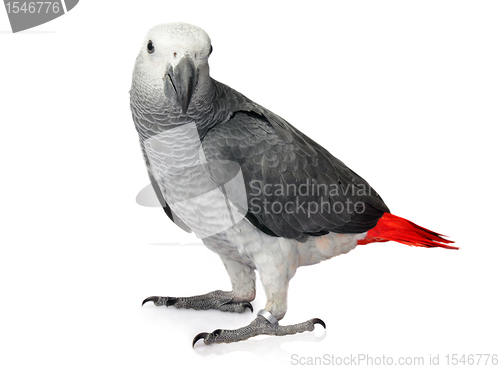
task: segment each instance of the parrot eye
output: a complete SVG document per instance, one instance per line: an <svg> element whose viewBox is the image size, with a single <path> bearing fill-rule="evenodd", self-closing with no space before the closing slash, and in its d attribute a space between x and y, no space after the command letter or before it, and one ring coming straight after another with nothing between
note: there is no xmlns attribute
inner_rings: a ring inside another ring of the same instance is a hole
<svg viewBox="0 0 500 369"><path fill-rule="evenodd" d="M153 43L151 40L149 40L147 46L147 50L149 54L152 54L155 50Z"/></svg>
<svg viewBox="0 0 500 369"><path fill-rule="evenodd" d="M210 50L208 54L210 56L213 50L212 44L210 47Z"/></svg>

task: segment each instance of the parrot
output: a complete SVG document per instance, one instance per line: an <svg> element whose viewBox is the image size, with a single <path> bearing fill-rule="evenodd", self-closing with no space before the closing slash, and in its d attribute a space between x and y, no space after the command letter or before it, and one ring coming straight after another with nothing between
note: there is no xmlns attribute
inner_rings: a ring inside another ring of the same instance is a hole
<svg viewBox="0 0 500 369"><path fill-rule="evenodd" d="M153 302L157 306L243 313L248 310L253 313L252 302L256 295L256 273L259 277L266 296L266 304L248 325L237 329L217 329L210 333L202 332L194 337L192 347L201 339L205 344L238 342L259 335L283 336L314 330L316 325L327 326L322 319L316 318L290 325L279 324L287 312L287 298L289 283L299 267L313 265L371 243L392 241L412 246L431 248L457 249L447 237L391 213L379 194L360 176L324 148L282 118L210 76L208 59L213 50L211 39L202 28L183 22L172 22L156 25L147 32L134 65L130 93L130 108L150 182L165 213L177 226L201 239L204 245L219 256L229 276L232 291L217 290L191 297L150 296L141 303Z"/></svg>

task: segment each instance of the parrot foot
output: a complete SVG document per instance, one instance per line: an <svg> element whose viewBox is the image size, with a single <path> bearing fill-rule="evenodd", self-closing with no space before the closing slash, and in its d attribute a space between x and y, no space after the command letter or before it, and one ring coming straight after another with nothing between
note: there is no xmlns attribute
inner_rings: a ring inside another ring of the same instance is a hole
<svg viewBox="0 0 500 369"><path fill-rule="evenodd" d="M207 345L214 343L228 343L241 341L259 335L272 335L277 336L292 335L297 333L301 333L305 331L313 331L316 324L321 324L326 330L326 324L320 319L315 318L302 323L285 326L278 325L277 321L272 322L263 314L259 314L256 319L251 322L248 326L233 330L218 329L210 333L201 333L194 337L192 345L194 346L198 340L203 339L203 342ZM271 317L275 319L272 315L268 313Z"/></svg>
<svg viewBox="0 0 500 369"><path fill-rule="evenodd" d="M217 309L226 312L234 312L243 313L248 307L253 313L253 308L249 301L233 301L235 297L233 292L229 291L222 291L218 290L203 295L188 297L174 297L152 296L145 299L142 304L143 305L147 302L152 301L155 306L173 306L177 308L191 308L197 310Z"/></svg>

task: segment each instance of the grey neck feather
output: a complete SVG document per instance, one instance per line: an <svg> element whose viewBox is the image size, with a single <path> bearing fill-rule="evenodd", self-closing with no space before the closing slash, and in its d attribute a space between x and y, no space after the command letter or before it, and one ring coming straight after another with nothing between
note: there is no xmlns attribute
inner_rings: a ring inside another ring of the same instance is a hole
<svg viewBox="0 0 500 369"><path fill-rule="evenodd" d="M241 94L219 82L209 77L209 81L197 88L187 112L183 114L180 107L170 102L158 91L146 89L141 84L133 83L130 93L131 108L136 128L142 141L175 127L194 122L202 139L210 128L227 120L236 110L250 110L256 107L254 103Z"/></svg>

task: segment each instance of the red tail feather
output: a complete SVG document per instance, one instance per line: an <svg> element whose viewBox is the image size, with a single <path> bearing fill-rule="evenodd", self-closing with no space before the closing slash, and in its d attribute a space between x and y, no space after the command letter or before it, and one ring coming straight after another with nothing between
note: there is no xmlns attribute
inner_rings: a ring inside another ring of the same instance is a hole
<svg viewBox="0 0 500 369"><path fill-rule="evenodd" d="M440 247L448 249L458 249L458 247L447 245L454 242L443 238L441 234L429 230L403 218L394 215L390 213L384 213L384 214L375 227L367 232L366 238L358 241L358 244L362 245L374 242L379 242L394 241L412 246L429 247Z"/></svg>

